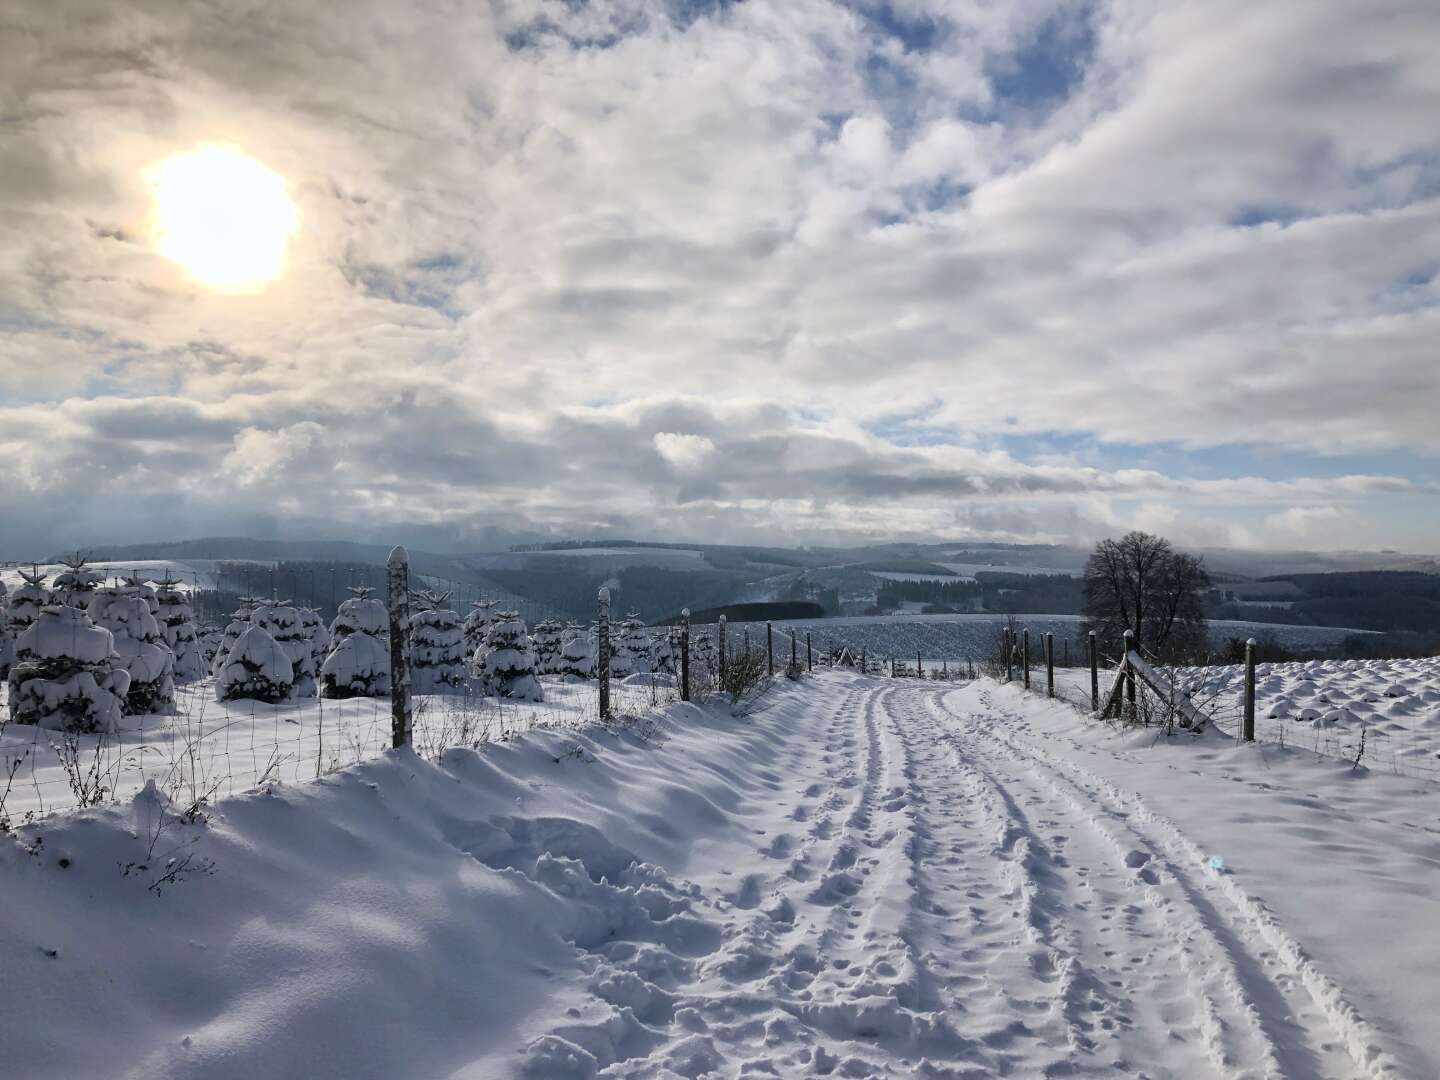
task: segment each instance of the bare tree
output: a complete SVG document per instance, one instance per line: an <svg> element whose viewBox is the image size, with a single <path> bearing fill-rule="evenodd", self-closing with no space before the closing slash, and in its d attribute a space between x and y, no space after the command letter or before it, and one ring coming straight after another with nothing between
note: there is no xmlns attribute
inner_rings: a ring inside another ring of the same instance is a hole
<svg viewBox="0 0 1440 1080"><path fill-rule="evenodd" d="M1118 654L1124 632L1132 629L1143 652L1166 661L1197 657L1207 649L1206 621L1200 594L1210 583L1201 559L1175 550L1166 539L1134 530L1119 540L1107 539L1098 543L1086 564L1084 576L1085 613L1105 650Z"/></svg>

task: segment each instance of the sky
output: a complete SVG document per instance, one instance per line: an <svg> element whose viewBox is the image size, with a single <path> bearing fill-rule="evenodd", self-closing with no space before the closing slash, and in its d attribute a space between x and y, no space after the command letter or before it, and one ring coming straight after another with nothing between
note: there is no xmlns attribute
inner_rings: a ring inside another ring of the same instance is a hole
<svg viewBox="0 0 1440 1080"><path fill-rule="evenodd" d="M818 543L913 539L1086 543L1136 526L1203 547L1440 550L1440 9L1433 0L598 0L0 1L0 557L22 558L75 546L222 535L364 538L422 534L453 548L511 538L618 536L721 542ZM277 273L258 287L218 287L197 265L235 266L268 237L247 187L224 239L177 261L157 168L206 146L245 156L292 207Z"/></svg>

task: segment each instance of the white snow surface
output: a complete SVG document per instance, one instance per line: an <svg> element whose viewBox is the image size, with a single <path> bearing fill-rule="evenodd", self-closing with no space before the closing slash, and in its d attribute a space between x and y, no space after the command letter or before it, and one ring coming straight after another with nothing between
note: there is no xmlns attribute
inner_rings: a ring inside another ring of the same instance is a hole
<svg viewBox="0 0 1440 1080"><path fill-rule="evenodd" d="M796 684L782 679L742 718L721 705L675 704L628 728L540 732L429 762L402 750L303 785L276 784L219 801L202 821L164 821L152 791L125 805L40 820L0 847L0 968L16 991L7 996L5 1067L20 1077L544 1077L1435 1076L1440 1062L1434 897L1440 792L1393 777L1351 772L1297 752L1202 738L1117 735L1063 705L988 682L960 686L830 672ZM184 857L204 871L160 876Z"/></svg>

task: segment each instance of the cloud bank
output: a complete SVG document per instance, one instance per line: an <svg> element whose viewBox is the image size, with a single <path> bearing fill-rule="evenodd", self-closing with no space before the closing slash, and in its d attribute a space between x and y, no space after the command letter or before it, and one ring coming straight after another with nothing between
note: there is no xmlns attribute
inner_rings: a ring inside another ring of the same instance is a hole
<svg viewBox="0 0 1440 1080"><path fill-rule="evenodd" d="M1440 203L1440 19L1428 1L1092 2L494 0L491 4L58 3L0 8L0 554L81 543L297 527L339 536L413 523L467 537L494 525L523 535L628 534L696 539L817 541L899 536L1082 540L1140 523L1187 541L1253 546L1440 548L1438 373ZM234 143L286 179L301 216L286 275L255 295L214 295L150 248L147 167L208 142Z"/></svg>

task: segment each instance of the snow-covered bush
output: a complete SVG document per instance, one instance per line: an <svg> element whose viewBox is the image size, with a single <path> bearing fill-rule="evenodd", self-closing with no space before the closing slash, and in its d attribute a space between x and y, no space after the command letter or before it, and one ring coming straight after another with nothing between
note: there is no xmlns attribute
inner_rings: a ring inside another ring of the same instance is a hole
<svg viewBox="0 0 1440 1080"><path fill-rule="evenodd" d="M265 630L284 651L291 664L293 686L292 695L297 698L315 697L317 672L312 658L309 636L300 611L286 602L263 604L257 608L251 618L251 622Z"/></svg>
<svg viewBox="0 0 1440 1080"><path fill-rule="evenodd" d="M612 652L610 669L612 677L619 679L632 674L647 672L650 668L648 636L638 614L631 612L621 624L612 630Z"/></svg>
<svg viewBox="0 0 1440 1080"><path fill-rule="evenodd" d="M312 669L318 673L331 649L331 637L327 626L319 612L315 608L303 607L299 609L302 627L310 654Z"/></svg>
<svg viewBox="0 0 1440 1080"><path fill-rule="evenodd" d="M143 578L138 576L128 576L122 579L123 586L131 590L145 601L150 614L160 620L158 596L156 588Z"/></svg>
<svg viewBox="0 0 1440 1080"><path fill-rule="evenodd" d="M465 619L463 628L465 653L467 657L474 658L477 652L485 645L489 628L498 617L495 611L496 601L482 600L472 602L472 610Z"/></svg>
<svg viewBox="0 0 1440 1080"><path fill-rule="evenodd" d="M536 674L555 674L560 672L565 631L564 624L556 620L546 619L536 624L532 632L532 643L536 658Z"/></svg>
<svg viewBox="0 0 1440 1080"><path fill-rule="evenodd" d="M216 670L216 658L221 654L220 649L224 636L224 631L211 625L198 629L198 640L199 648L205 670L212 673Z"/></svg>
<svg viewBox="0 0 1440 1080"><path fill-rule="evenodd" d="M703 677L712 679L716 676L718 663L716 640L708 631L692 631L691 650L691 678L697 680Z"/></svg>
<svg viewBox="0 0 1440 1080"><path fill-rule="evenodd" d="M51 602L86 610L90 600L103 579L103 575L87 566L84 557L76 556L61 560L66 569L56 576L51 585Z"/></svg>
<svg viewBox="0 0 1440 1080"><path fill-rule="evenodd" d="M240 605L232 615L231 620L225 627L220 637L217 649L212 658L211 665L212 674L218 675L228 662L229 653L239 638L250 625L254 607L248 597L240 597Z"/></svg>
<svg viewBox="0 0 1440 1080"><path fill-rule="evenodd" d="M42 608L52 603L51 591L44 585L44 575L35 567L30 571L18 571L23 582L10 596L8 614L11 632L16 638L36 620Z"/></svg>
<svg viewBox="0 0 1440 1080"><path fill-rule="evenodd" d="M650 671L659 674L675 675L680 667L679 646L679 627L670 627L655 633L651 638L649 651Z"/></svg>
<svg viewBox="0 0 1440 1080"><path fill-rule="evenodd" d="M528 637L526 624L513 613L505 613L490 627L485 646L476 657L476 664L481 667L486 692L494 696L534 702L543 701L543 691L535 673L535 661Z"/></svg>
<svg viewBox="0 0 1440 1080"><path fill-rule="evenodd" d="M384 604L371 596L372 588L360 586L351 588L352 597L342 603L330 627L331 651L321 668L321 696L328 698L346 698L358 696L383 697L391 692L389 632L389 616Z"/></svg>
<svg viewBox="0 0 1440 1080"><path fill-rule="evenodd" d="M292 697L294 686L293 667L285 651L263 627L251 624L243 631L227 655L225 663L217 677L215 690L218 701L250 699L274 704Z"/></svg>
<svg viewBox="0 0 1440 1080"><path fill-rule="evenodd" d="M188 595L179 588L176 582L165 581L155 591L159 614L158 618L165 642L174 655L174 680L180 684L192 683L203 678L208 668L201 645Z"/></svg>
<svg viewBox="0 0 1440 1080"><path fill-rule="evenodd" d="M14 661L14 642L9 621L9 605L7 591L4 583L0 581L0 678L5 678Z"/></svg>
<svg viewBox="0 0 1440 1080"><path fill-rule="evenodd" d="M83 611L62 605L46 606L16 640L16 661L8 675L9 707L12 722L48 728L81 732L113 732L118 727L130 681L129 673L115 662L113 635L106 629L95 626Z"/></svg>
<svg viewBox="0 0 1440 1080"><path fill-rule="evenodd" d="M387 609L381 601L373 597L371 588L361 586L351 588L352 597L341 604L330 628L332 647L337 646L342 639L356 633L363 633L383 641L388 652L389 632L389 618Z"/></svg>
<svg viewBox="0 0 1440 1080"><path fill-rule="evenodd" d="M594 636L578 625L572 625L567 630L566 640L563 645L558 670L559 674L578 678L591 679L595 677L596 643Z"/></svg>
<svg viewBox="0 0 1440 1080"><path fill-rule="evenodd" d="M409 619L409 653L413 692L425 694L453 692L464 688L466 677L466 661L463 626L457 613L445 606L450 595L425 592L416 596L420 607Z"/></svg>
<svg viewBox="0 0 1440 1080"><path fill-rule="evenodd" d="M355 697L386 697L391 691L390 653L378 638L365 633L355 633L341 639L326 658L321 669L320 695L328 699L341 699Z"/></svg>
<svg viewBox="0 0 1440 1080"><path fill-rule="evenodd" d="M103 588L93 592L87 611L92 623L111 632L118 664L131 675L126 700L126 711L133 714L172 714L176 711L174 681L174 655L166 643L157 621L150 612L146 597L136 588L121 585Z"/></svg>

